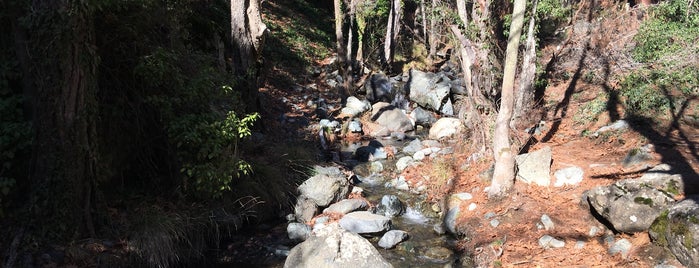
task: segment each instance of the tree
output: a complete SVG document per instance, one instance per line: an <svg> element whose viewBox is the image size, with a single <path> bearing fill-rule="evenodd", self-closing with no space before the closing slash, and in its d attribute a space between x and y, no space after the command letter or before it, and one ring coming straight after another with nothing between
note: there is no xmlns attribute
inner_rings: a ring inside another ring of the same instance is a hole
<svg viewBox="0 0 699 268"><path fill-rule="evenodd" d="M260 10L259 0L231 0L231 24L233 51L233 58L232 69L234 74L245 79L240 80L245 82L243 96L246 101L248 112L253 112L259 110L258 103L258 82L261 56L267 26L262 22Z"/></svg>
<svg viewBox="0 0 699 268"><path fill-rule="evenodd" d="M96 54L93 19L94 7L80 0L58 0L54 1L33 1L31 7L34 12L28 30L31 34L29 48L32 53L30 75L34 81L36 105L33 118L35 133L31 175L32 187L30 211L34 220L58 227L55 233L60 236L76 238L88 235L95 236L94 220L96 211L99 151L96 132L97 106L96 96L97 88L97 72L98 58Z"/></svg>
<svg viewBox="0 0 699 268"><path fill-rule="evenodd" d="M528 115L532 111L534 103L534 82L536 74L536 39L535 34L536 12L538 1L535 0L533 4L532 10L527 32L527 37L525 45L524 54L520 76L519 86L517 92L513 118L512 123L513 128L515 121L521 120L524 115Z"/></svg>
<svg viewBox="0 0 699 268"><path fill-rule="evenodd" d="M402 4L401 0L390 0L391 4L389 14L385 38L384 47L384 61L390 69L392 65L394 56L395 48L395 44L399 34L402 14Z"/></svg>
<svg viewBox="0 0 699 268"><path fill-rule="evenodd" d="M515 0L506 53L503 81L502 85L500 109L497 116L493 141L493 151L495 160L495 164L492 182L489 191L489 197L501 197L510 191L513 187L515 175L515 168L514 151L510 144L509 123L512 117L514 100L514 82L517 62L519 41L523 25L526 0Z"/></svg>

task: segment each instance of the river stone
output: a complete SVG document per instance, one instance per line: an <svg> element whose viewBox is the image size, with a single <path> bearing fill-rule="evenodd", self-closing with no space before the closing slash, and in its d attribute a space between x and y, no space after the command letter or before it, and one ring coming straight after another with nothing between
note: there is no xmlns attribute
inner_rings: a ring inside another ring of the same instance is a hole
<svg viewBox="0 0 699 268"><path fill-rule="evenodd" d="M426 157L423 151L421 150L416 152L415 152L412 157L413 159L417 161L421 161Z"/></svg>
<svg viewBox="0 0 699 268"><path fill-rule="evenodd" d="M339 222L340 226L346 230L350 232L363 234L366 233L377 233L385 231L390 229L391 223L390 218L380 215L375 214L365 211L356 211L346 214Z"/></svg>
<svg viewBox="0 0 699 268"><path fill-rule="evenodd" d="M416 138L403 147L402 152L406 154L411 155L420 150L423 148L422 142L418 139Z"/></svg>
<svg viewBox="0 0 699 268"><path fill-rule="evenodd" d="M444 117L436 121L430 129L429 132L429 139L440 139L452 136L458 134L465 132L465 127L461 120L457 118L450 118Z"/></svg>
<svg viewBox="0 0 699 268"><path fill-rule="evenodd" d="M360 133L363 131L361 122L358 120L353 120L348 123L348 131L352 132L353 133Z"/></svg>
<svg viewBox="0 0 699 268"><path fill-rule="evenodd" d="M415 121L416 125L420 125L426 127L430 127L433 123L437 121L437 120L434 115L430 112L420 107L416 107L410 114L410 117Z"/></svg>
<svg viewBox="0 0 699 268"><path fill-rule="evenodd" d="M371 108L371 104L367 101L362 101L357 98L353 96L351 96L347 98L345 107L341 110L341 113L350 115L353 117L361 114L367 111Z"/></svg>
<svg viewBox="0 0 699 268"><path fill-rule="evenodd" d="M369 241L359 235L346 231L339 227L337 223L332 223L325 228L319 229L305 241L294 247L290 252L284 264L284 268L302 268L306 267L313 268L341 268L348 267L363 268L386 267L392 267L392 265L381 256L377 249L373 247Z"/></svg>
<svg viewBox="0 0 699 268"><path fill-rule="evenodd" d="M410 81L408 85L409 89L409 99L421 106L434 111L440 111L442 104L448 97L451 89L450 80L442 74L437 74L418 71L414 69L410 71Z"/></svg>
<svg viewBox="0 0 699 268"><path fill-rule="evenodd" d="M671 206L658 217L653 223L649 232L655 244L661 246L668 248L682 264L688 267L699 267L699 195L689 195L683 200Z"/></svg>
<svg viewBox="0 0 699 268"><path fill-rule="evenodd" d="M430 247L424 252L424 256L431 259L442 261L449 261L453 256L453 252L449 249L444 247L438 246L434 246L436 247Z"/></svg>
<svg viewBox="0 0 699 268"><path fill-rule="evenodd" d="M393 187L398 190L407 191L411 190L404 176L398 176L400 177L396 178L394 184L393 182Z"/></svg>
<svg viewBox="0 0 699 268"><path fill-rule="evenodd" d="M413 122L410 119L402 110L388 103L380 102L373 105L372 111L372 115L371 119L381 126L386 128L389 132L389 135L392 132L403 132L412 131L414 128Z"/></svg>
<svg viewBox="0 0 699 268"><path fill-rule="evenodd" d="M309 222L318 211L318 207L316 203L308 197L302 195L297 198L296 204L294 208L294 215L297 221L302 222Z"/></svg>
<svg viewBox="0 0 699 268"><path fill-rule="evenodd" d="M552 156L552 152L550 147L547 146L539 150L524 154L517 155L515 158L518 169L517 175L517 179L528 184L534 183L540 186L548 186L550 183L550 169Z"/></svg>
<svg viewBox="0 0 699 268"><path fill-rule="evenodd" d="M555 187L561 187L565 185L577 185L582 182L584 173L582 169L578 167L574 166L572 167L564 168L559 170L554 173L554 177L556 178L556 182L554 184Z"/></svg>
<svg viewBox="0 0 699 268"><path fill-rule="evenodd" d="M411 156L403 156L405 157L401 157L396 163L396 168L398 172L401 172L408 167L414 164L414 162L415 162Z"/></svg>
<svg viewBox="0 0 699 268"><path fill-rule="evenodd" d="M648 171L647 174L637 179L630 179L618 181L611 185L597 187L585 192L584 195L592 208L609 222L617 231L629 233L640 232L648 230L654 220L667 208L675 202L671 195L680 194L684 188L681 176L668 174L657 176L658 172L666 167L662 165Z"/></svg>
<svg viewBox="0 0 699 268"><path fill-rule="evenodd" d="M565 242L562 240L557 239L549 235L543 235L539 240L539 244L542 248L546 249L553 248L561 248L565 246Z"/></svg>
<svg viewBox="0 0 699 268"><path fill-rule="evenodd" d="M378 246L383 247L381 248L389 249L394 247L399 243L403 241L408 238L408 233L404 231L400 230L392 230L387 232L381 237L381 238L378 243Z"/></svg>
<svg viewBox="0 0 699 268"><path fill-rule="evenodd" d="M303 223L302 223L293 222L288 224L287 229L287 233L289 238L293 240L302 241L307 239L310 235L311 231L311 227Z"/></svg>
<svg viewBox="0 0 699 268"><path fill-rule="evenodd" d="M373 161L375 162L371 162L370 169L371 172L374 173L381 173L384 169L383 165L382 163L378 161Z"/></svg>
<svg viewBox="0 0 699 268"><path fill-rule="evenodd" d="M397 196L393 195L384 195L381 200L376 209L376 214L384 215L390 217L398 216L404 213L405 209L403 204Z"/></svg>
<svg viewBox="0 0 699 268"><path fill-rule="evenodd" d="M442 106L440 110L440 112L442 115L449 116L454 116L454 107L452 103L451 99L447 99L447 100Z"/></svg>
<svg viewBox="0 0 699 268"><path fill-rule="evenodd" d="M456 206L454 207L449 209L446 214L443 221L445 227L448 232L454 235L461 235L456 225L456 219L458 219L461 211L460 210L460 206Z"/></svg>
<svg viewBox="0 0 699 268"><path fill-rule="evenodd" d="M340 213L345 214L356 210L363 209L367 208L368 205L366 201L359 199L345 199L331 205L327 208L322 211L325 213Z"/></svg>
<svg viewBox="0 0 699 268"><path fill-rule="evenodd" d="M450 208L457 207L461 205L464 202L473 198L472 194L465 192L460 193L452 194L449 198L447 203L447 207Z"/></svg>
<svg viewBox="0 0 699 268"><path fill-rule="evenodd" d="M336 167L324 168L320 167L316 167L317 174L304 182L298 187L299 192L303 195L314 201L318 206L323 207L327 206L332 203L340 200L346 198L349 192L349 184L343 173Z"/></svg>

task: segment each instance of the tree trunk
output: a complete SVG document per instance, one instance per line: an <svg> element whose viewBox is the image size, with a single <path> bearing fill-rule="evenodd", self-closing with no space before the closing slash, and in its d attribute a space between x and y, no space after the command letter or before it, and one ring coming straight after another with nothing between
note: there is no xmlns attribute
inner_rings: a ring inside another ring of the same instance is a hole
<svg viewBox="0 0 699 268"><path fill-rule="evenodd" d="M429 41L428 39L429 47L428 57L430 60L434 60L435 54L436 56L437 46L437 34L436 27L437 23L436 21L436 17L434 14L438 4L438 0L432 0L431 2L431 6L429 20L430 25L429 30Z"/></svg>
<svg viewBox="0 0 699 268"><path fill-rule="evenodd" d="M231 0L231 25L233 49L233 60L232 69L234 74L244 78L239 80L244 82L243 97L247 105L246 108L247 112L252 112L259 111L258 103L259 71L261 62L262 48L264 44L264 39L267 29L266 25L262 22L259 4L259 0Z"/></svg>
<svg viewBox="0 0 699 268"><path fill-rule="evenodd" d="M514 82L517 62L519 41L521 34L526 4L526 0L514 0L514 6L512 20L510 27L510 34L506 51L506 55L502 88L500 109L497 116L493 141L493 149L495 161L495 165L492 182L489 191L489 197L499 198L510 192L513 186L515 177L515 169L514 152L510 145L509 122L511 120L514 101Z"/></svg>
<svg viewBox="0 0 699 268"><path fill-rule="evenodd" d="M346 71L347 63L347 53L344 46L343 26L343 22L344 14L342 10L342 0L334 0L334 7L335 27L336 41L337 63L339 72L343 77L344 82L346 82L347 70ZM343 83L340 93L342 97L343 103L349 95L349 90L346 86L346 83Z"/></svg>
<svg viewBox="0 0 699 268"><path fill-rule="evenodd" d="M423 37L424 42L425 40L425 46L428 46L427 40L428 42L427 31L427 19L425 5L425 1L427 0L421 0L420 3L420 10L422 23L423 33L422 31Z"/></svg>
<svg viewBox="0 0 699 268"><path fill-rule="evenodd" d="M534 105L534 82L536 74L536 40L534 31L536 15L536 10L538 2L539 1L535 0L533 4L532 11L528 27L526 43L520 76L520 82L518 87L512 124L513 129L515 127L516 121L518 121L524 116L530 115Z"/></svg>
<svg viewBox="0 0 699 268"><path fill-rule="evenodd" d="M98 58L96 54L93 19L93 9L83 1L73 0L58 0L54 1L33 1L32 8L36 15L29 29L32 54L32 74L36 88L34 122L35 136L31 171L32 191L31 212L34 218L42 226L56 227L54 235L76 238L87 236L95 237L94 219L97 191L98 164L99 158L97 145L96 124L98 108L96 99Z"/></svg>
<svg viewBox="0 0 699 268"><path fill-rule="evenodd" d="M394 56L395 45L398 35L400 31L400 24L402 13L402 7L401 0L391 0L391 7L390 9L384 45L384 60L390 71L392 67Z"/></svg>

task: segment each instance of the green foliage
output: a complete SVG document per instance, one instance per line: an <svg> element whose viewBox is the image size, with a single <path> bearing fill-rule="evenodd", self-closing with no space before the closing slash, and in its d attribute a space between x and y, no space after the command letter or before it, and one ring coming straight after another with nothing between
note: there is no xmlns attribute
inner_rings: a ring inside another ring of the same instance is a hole
<svg viewBox="0 0 699 268"><path fill-rule="evenodd" d="M147 101L157 107L163 119L170 144L175 145L177 157L181 165L180 171L185 177L184 188L197 196L204 198L219 198L226 192L230 191L233 180L249 173L251 166L240 158L239 145L240 140L250 135L252 123L260 117L257 113L242 117L238 116L242 105L238 100L238 94L233 88L234 81L226 78L226 74L206 66L214 66L206 56L195 53L179 53L158 48L153 54L143 58L135 71L153 91L147 98Z"/></svg>
<svg viewBox="0 0 699 268"><path fill-rule="evenodd" d="M699 97L699 93L696 89L699 84L699 66L689 66L685 68L677 69L671 66L655 69L642 68L631 73L621 82L621 96L625 97L624 102L627 111L634 115L657 117L658 114L665 115L669 112L676 112L674 107L690 98L694 98Z"/></svg>
<svg viewBox="0 0 699 268"><path fill-rule="evenodd" d="M637 34L633 39L638 43L633 52L634 59L641 62L652 62L681 51L685 49L699 38L699 13L695 7L687 7L688 1L682 0L672 0L670 1L662 2L650 10L649 16L650 18L643 22Z"/></svg>
<svg viewBox="0 0 699 268"><path fill-rule="evenodd" d="M594 99L582 105L573 117L574 122L581 124L586 124L595 121L600 114L604 112L607 108L606 104L608 100L607 94L601 94Z"/></svg>

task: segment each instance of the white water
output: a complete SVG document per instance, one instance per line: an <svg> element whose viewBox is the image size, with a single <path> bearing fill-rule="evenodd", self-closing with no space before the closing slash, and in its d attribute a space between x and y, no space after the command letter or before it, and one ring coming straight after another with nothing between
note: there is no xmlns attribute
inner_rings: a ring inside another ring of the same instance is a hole
<svg viewBox="0 0 699 268"><path fill-rule="evenodd" d="M429 219L425 216L418 210L410 206L408 206L405 213L401 216L405 219L406 223L417 224L423 224L423 225L428 223Z"/></svg>

